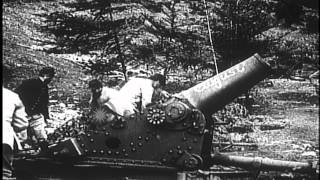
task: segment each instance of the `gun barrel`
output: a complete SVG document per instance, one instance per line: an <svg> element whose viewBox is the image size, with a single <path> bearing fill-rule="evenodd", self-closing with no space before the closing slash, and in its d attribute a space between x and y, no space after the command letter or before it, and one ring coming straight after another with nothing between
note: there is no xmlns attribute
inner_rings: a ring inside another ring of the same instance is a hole
<svg viewBox="0 0 320 180"><path fill-rule="evenodd" d="M316 172L316 168L310 163L306 162L300 162L290 161L276 160L267 158L257 157L251 157L235 156L231 156L220 154L214 154L216 155L212 155L211 164L218 164L230 166L240 167L249 170L253 170L274 171L287 171L303 173L314 173Z"/></svg>
<svg viewBox="0 0 320 180"><path fill-rule="evenodd" d="M271 74L271 68L268 63L264 62L258 54L254 54L254 55L250 57L242 62L224 71L208 79L203 82L180 93L181 96L185 98L195 107L199 109L207 116L209 116L230 102L235 98L240 95Z"/></svg>

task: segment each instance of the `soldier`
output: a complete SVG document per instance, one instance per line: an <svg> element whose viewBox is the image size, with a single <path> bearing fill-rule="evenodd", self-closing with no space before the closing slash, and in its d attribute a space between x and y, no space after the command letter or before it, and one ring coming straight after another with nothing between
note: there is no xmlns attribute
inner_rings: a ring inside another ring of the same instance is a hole
<svg viewBox="0 0 320 180"><path fill-rule="evenodd" d="M3 86L8 82L11 77L8 67L3 66L3 85L2 89L3 101L2 111L3 115L2 118L2 122L3 128L2 126L3 137L2 141L3 157L3 179L7 179L12 177L13 166L12 168L13 159L14 141L16 140L18 147L21 147L17 138L16 134L23 131L27 129L28 123L27 114L25 113L25 109L22 102L17 94Z"/></svg>
<svg viewBox="0 0 320 180"><path fill-rule="evenodd" d="M91 97L89 103L92 110L93 110L99 107L109 101L111 97L117 96L117 95L119 92L115 89L114 89L107 87L103 87L102 83L98 80L96 79L89 81L89 88L91 91Z"/></svg>
<svg viewBox="0 0 320 180"><path fill-rule="evenodd" d="M125 116L130 115L136 112L140 112L149 105L156 100L161 96L168 96L168 93L162 90L165 84L165 80L164 76L159 74L155 74L149 78L131 78L119 91L106 87L102 87L102 84L96 80L89 82L89 86L92 92L92 96L90 101L91 107L95 107L103 105L107 106L111 110L117 114L121 116Z"/></svg>
<svg viewBox="0 0 320 180"><path fill-rule="evenodd" d="M30 118L29 122L31 131L35 136L42 150L47 150L48 143L46 142L47 136L45 129L47 125L48 120L50 119L49 115L48 106L49 100L48 85L54 77L55 73L54 69L51 67L45 67L40 70L38 78L24 80L20 86L16 90L23 103L25 107L26 112Z"/></svg>
<svg viewBox="0 0 320 180"><path fill-rule="evenodd" d="M119 97L122 97L134 105L135 110L140 112L144 109L149 105L158 100L163 96L167 97L169 95L166 91L162 90L165 85L165 78L163 75L159 74L154 74L154 75L148 78L133 78L128 81L120 90L119 93L122 95Z"/></svg>

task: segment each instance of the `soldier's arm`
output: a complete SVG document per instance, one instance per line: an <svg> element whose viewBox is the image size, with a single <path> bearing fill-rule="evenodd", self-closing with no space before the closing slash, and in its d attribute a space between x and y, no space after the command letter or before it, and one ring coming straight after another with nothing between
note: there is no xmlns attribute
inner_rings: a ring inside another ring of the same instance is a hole
<svg viewBox="0 0 320 180"><path fill-rule="evenodd" d="M19 132L24 130L27 129L29 123L28 121L27 114L26 114L24 106L22 102L18 96L18 95L13 99L15 102L15 110L13 114L12 126L13 126L15 131Z"/></svg>

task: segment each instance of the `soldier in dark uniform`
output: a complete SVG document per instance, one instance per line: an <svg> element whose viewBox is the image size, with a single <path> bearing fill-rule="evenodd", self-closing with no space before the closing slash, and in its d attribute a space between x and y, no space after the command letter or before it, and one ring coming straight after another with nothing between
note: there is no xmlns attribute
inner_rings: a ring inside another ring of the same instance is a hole
<svg viewBox="0 0 320 180"><path fill-rule="evenodd" d="M38 78L24 80L20 86L16 90L23 103L25 107L25 110L30 119L29 122L31 131L35 136L39 143L40 147L45 143L40 143L46 141L47 137L45 130L47 124L47 120L51 118L49 116L48 105L49 101L48 86L55 74L54 68L50 67L45 67L40 70Z"/></svg>

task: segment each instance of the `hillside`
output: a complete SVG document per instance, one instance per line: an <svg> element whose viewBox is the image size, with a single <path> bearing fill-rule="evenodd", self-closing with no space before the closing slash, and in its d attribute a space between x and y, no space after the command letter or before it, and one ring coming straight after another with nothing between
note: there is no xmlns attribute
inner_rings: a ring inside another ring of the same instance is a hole
<svg viewBox="0 0 320 180"><path fill-rule="evenodd" d="M61 58L51 54L48 54L34 48L39 46L43 40L50 40L50 37L38 31L41 24L39 14L41 13L48 12L48 8L52 10L58 7L53 2L35 2L33 3L26 3L16 4L4 3L3 6L3 55L2 53L3 64L7 65L13 69L15 73L15 77L11 83L9 88L13 89L24 79L37 76L38 70L45 66L53 66L56 70L56 76L50 86L52 86L50 92L51 100L56 100L59 104L60 102L67 103L75 103L72 97L76 97L79 99L84 97L88 97L86 88L87 86L84 78L88 78L83 73L81 67L76 63L67 59Z"/></svg>

